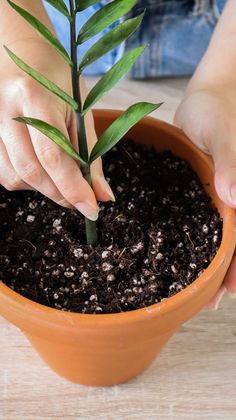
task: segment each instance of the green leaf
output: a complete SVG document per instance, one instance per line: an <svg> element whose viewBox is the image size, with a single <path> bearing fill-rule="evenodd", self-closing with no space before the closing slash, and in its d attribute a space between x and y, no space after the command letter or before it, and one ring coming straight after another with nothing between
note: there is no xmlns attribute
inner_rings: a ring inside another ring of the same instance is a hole
<svg viewBox="0 0 236 420"><path fill-rule="evenodd" d="M145 116L149 114L161 106L162 103L156 104L148 103L144 102L140 102L131 106L113 122L99 138L97 142L92 150L90 157L90 164L99 157L103 155L107 152L117 143L118 143L129 130L132 127Z"/></svg>
<svg viewBox="0 0 236 420"><path fill-rule="evenodd" d="M68 10L66 5L65 4L63 0L46 0L46 2L53 6L55 8L64 15L70 20L71 20L71 17Z"/></svg>
<svg viewBox="0 0 236 420"><path fill-rule="evenodd" d="M18 117L13 119L19 122L24 123L33 127L45 135L54 142L69 155L74 159L78 161L83 165L87 164L80 156L72 146L68 139L67 139L61 131L49 124L41 120L33 118L25 117Z"/></svg>
<svg viewBox="0 0 236 420"><path fill-rule="evenodd" d="M18 57L10 50L5 46L4 47L5 49L10 58L14 61L17 66L39 83L45 87L50 91L59 97L64 101L69 104L71 108L75 111L79 110L78 109L78 105L75 100L51 81L37 71L33 69Z"/></svg>
<svg viewBox="0 0 236 420"><path fill-rule="evenodd" d="M128 20L120 24L107 33L94 44L86 53L82 59L80 63L79 69L80 73L89 65L105 54L109 51L113 50L116 46L121 44L125 40L134 33L141 23L142 19L143 19L144 13L134 18Z"/></svg>
<svg viewBox="0 0 236 420"><path fill-rule="evenodd" d="M77 43L81 44L97 34L112 24L120 18L125 14L133 7L137 0L115 0L110 3L99 10L84 24L79 33Z"/></svg>
<svg viewBox="0 0 236 420"><path fill-rule="evenodd" d="M147 46L141 46L129 52L124 56L114 65L112 67L98 82L93 88L88 95L85 101L83 108L83 115L99 100L129 71L133 65L135 63L146 47Z"/></svg>
<svg viewBox="0 0 236 420"><path fill-rule="evenodd" d="M99 0L75 0L77 9L78 11L82 11L95 4L99 2Z"/></svg>
<svg viewBox="0 0 236 420"><path fill-rule="evenodd" d="M18 6L10 0L7 0L8 4L18 13L29 23L36 29L38 33L50 43L62 56L67 62L70 66L72 63L70 58L67 52L60 42L59 41L45 25L41 23L38 19L33 16L28 12L22 8Z"/></svg>

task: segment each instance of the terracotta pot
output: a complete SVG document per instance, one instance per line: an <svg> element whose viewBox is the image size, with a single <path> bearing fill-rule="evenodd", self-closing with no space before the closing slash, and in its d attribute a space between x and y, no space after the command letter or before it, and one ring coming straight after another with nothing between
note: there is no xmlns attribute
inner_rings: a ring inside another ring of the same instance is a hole
<svg viewBox="0 0 236 420"><path fill-rule="evenodd" d="M139 143L152 144L160 151L168 149L177 155L187 160L199 175L207 191L211 196L223 219L223 238L219 251L209 266L200 277L189 286L174 296L158 304L142 309L119 314L99 315L93 315L69 313L49 308L31 301L19 295L4 285L0 283L0 314L21 329L40 355L55 372L71 381L83 384L97 386L104 386L121 383L128 380L141 372L151 364L164 345L180 325L189 319L205 306L220 286L230 263L235 246L235 215L234 211L222 203L217 196L214 187L214 179L213 165L210 159L194 146L181 131L166 123L150 118L146 118L130 132L129 136ZM100 110L95 112L97 130L99 134L119 115L119 111L108 111Z"/></svg>

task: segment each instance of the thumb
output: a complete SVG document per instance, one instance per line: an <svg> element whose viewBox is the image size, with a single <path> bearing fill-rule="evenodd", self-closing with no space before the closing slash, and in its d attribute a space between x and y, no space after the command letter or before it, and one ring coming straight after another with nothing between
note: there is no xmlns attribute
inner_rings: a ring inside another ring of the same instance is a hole
<svg viewBox="0 0 236 420"><path fill-rule="evenodd" d="M226 132L224 131L220 137L218 132L217 137L212 141L210 147L215 166L215 184L216 190L220 198L227 204L232 207L236 208L236 152L235 131L227 129L227 139L225 139Z"/></svg>

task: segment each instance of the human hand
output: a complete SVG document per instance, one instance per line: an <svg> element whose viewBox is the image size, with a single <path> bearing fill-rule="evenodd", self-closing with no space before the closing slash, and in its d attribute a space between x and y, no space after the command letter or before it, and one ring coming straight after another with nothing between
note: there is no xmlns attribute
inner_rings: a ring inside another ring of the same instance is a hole
<svg viewBox="0 0 236 420"><path fill-rule="evenodd" d="M92 176L93 190L83 177L78 164L49 139L31 127L27 127L11 119L18 116L26 116L41 119L58 128L70 140L74 147L78 149L75 114L62 100L54 95L24 73L13 63L12 63L3 49L0 53L0 183L8 190L32 189L37 190L57 203L65 207L76 207L83 215L92 220L96 220L98 213L97 200L107 201L115 198L103 174L101 160L99 158L92 166ZM70 70L59 55L46 43L42 39L29 39L29 43L24 40L7 45L27 63L59 86L71 96L72 92ZM88 139L90 151L97 140L93 123L92 115L88 116Z"/></svg>
<svg viewBox="0 0 236 420"><path fill-rule="evenodd" d="M236 208L236 144L235 140L236 126L236 97L230 86L223 86L216 88L202 89L187 91L186 95L176 112L174 120L175 124L184 131L187 136L202 150L212 156L215 164L215 185L217 193L222 200L231 207ZM217 309L220 302L226 290L232 297L236 297L236 256L235 256L228 271L223 284L215 296L207 306L211 309Z"/></svg>

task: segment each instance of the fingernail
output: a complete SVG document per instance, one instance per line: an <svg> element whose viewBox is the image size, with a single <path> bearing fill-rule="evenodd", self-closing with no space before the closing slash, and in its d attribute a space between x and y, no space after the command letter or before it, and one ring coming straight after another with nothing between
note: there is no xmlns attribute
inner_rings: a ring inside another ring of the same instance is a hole
<svg viewBox="0 0 236 420"><path fill-rule="evenodd" d="M75 206L84 216L92 221L96 221L98 218L98 206L97 208L93 206L86 202L79 202L75 204Z"/></svg>
<svg viewBox="0 0 236 420"><path fill-rule="evenodd" d="M236 207L236 185L233 185L231 188L230 192L231 194L231 198L233 205L235 205Z"/></svg>
<svg viewBox="0 0 236 420"><path fill-rule="evenodd" d="M102 177L99 177L100 182L103 186L103 187L107 193L110 197L112 202L115 202L116 200L113 192L109 184L104 177L100 176Z"/></svg>
<svg viewBox="0 0 236 420"><path fill-rule="evenodd" d="M224 295L226 290L225 287L222 287L222 289L218 291L218 292L212 303L212 305L208 305L209 309L216 310L214 311L218 310L219 306L220 303Z"/></svg>
<svg viewBox="0 0 236 420"><path fill-rule="evenodd" d="M236 293L229 293L228 291L228 297L229 295L230 299L236 299Z"/></svg>

